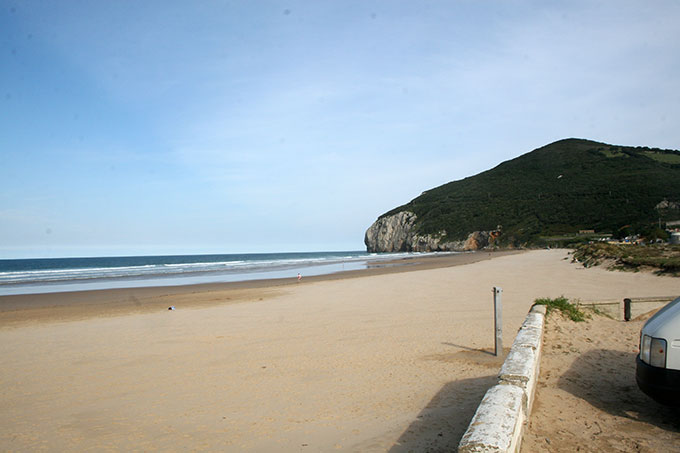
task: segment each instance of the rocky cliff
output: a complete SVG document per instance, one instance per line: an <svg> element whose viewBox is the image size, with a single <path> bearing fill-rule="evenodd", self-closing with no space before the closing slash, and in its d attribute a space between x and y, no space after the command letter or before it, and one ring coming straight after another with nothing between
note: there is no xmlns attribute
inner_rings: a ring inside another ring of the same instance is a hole
<svg viewBox="0 0 680 453"><path fill-rule="evenodd" d="M417 218L415 213L408 211L402 211L395 214L380 218L370 226L366 232L364 241L368 252L420 252L443 251L459 251L478 250L491 244L496 236L495 232L485 231L477 231L470 233L465 241L444 241L443 239L446 235L446 231L441 231L436 234L418 234L415 227Z"/></svg>

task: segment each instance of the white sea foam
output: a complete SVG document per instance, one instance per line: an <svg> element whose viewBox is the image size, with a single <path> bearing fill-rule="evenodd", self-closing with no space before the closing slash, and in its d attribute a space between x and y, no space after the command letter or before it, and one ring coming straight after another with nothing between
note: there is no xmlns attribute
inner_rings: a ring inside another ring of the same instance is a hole
<svg viewBox="0 0 680 453"><path fill-rule="evenodd" d="M377 253L334 253L304 254L236 255L232 259L211 261L205 259L194 262L196 256L179 257L95 258L89 260L95 267L84 267L81 263L88 260L73 259L75 266L58 268L56 266L69 266L70 260L55 260L54 268L49 268L50 262L32 263L42 269L7 270L8 263L0 260L0 294L15 294L23 292L42 292L51 291L60 286L72 289L74 285L90 285L99 288L129 286L148 286L159 285L248 280L255 278L278 278L289 274L296 275L299 271L305 275L315 275L364 268L372 263L411 256L430 255L409 253L378 254ZM160 261L152 264L122 265L136 260L147 261ZM110 266L103 265L104 262L114 264ZM27 262L40 260L22 260ZM184 258L188 262L180 262Z"/></svg>

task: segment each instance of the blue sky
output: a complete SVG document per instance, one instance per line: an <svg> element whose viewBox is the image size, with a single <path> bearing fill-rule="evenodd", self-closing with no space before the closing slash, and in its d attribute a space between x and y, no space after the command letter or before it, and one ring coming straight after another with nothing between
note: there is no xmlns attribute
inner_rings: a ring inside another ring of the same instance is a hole
<svg viewBox="0 0 680 453"><path fill-rule="evenodd" d="M0 258L147 254L362 250L364 231L379 215L433 187L472 175L560 138L579 137L625 145L680 149L680 3L676 1L250 1L0 1Z"/></svg>

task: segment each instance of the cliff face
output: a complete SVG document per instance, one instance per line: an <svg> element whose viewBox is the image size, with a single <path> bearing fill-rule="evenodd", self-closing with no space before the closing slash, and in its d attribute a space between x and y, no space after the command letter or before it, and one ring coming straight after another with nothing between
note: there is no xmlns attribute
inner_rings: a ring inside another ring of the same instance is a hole
<svg viewBox="0 0 680 453"><path fill-rule="evenodd" d="M415 227L417 216L411 211L402 211L395 214L381 218L372 224L366 232L364 241L368 252L420 252L443 251L463 251L480 249L489 245L495 237L494 232L479 231L471 232L465 241L443 241L442 239L446 234L444 230L434 235L430 234L424 235L417 234Z"/></svg>

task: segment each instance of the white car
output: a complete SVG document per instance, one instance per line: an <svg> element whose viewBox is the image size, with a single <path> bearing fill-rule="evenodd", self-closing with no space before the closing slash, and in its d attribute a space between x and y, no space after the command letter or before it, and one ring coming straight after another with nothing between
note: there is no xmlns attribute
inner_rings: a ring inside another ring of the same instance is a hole
<svg viewBox="0 0 680 453"><path fill-rule="evenodd" d="M640 352L636 360L637 364L636 375L637 384L642 391L661 404L675 406L680 406L680 297L667 304L645 323L641 331L640 342Z"/></svg>

